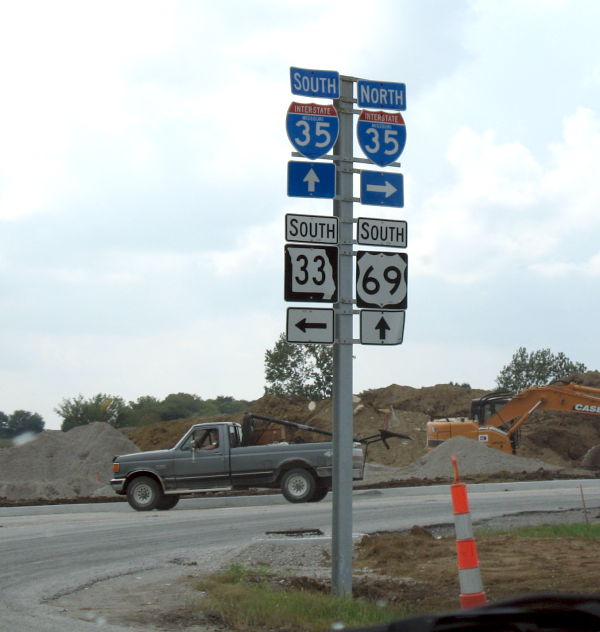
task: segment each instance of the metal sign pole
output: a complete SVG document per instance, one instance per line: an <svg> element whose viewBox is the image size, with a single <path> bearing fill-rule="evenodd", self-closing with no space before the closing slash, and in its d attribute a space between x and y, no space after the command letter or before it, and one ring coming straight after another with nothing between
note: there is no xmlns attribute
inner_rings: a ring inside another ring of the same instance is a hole
<svg viewBox="0 0 600 632"><path fill-rule="evenodd" d="M353 347L353 140L353 81L346 77L340 77L340 98L334 101L340 120L339 136L334 148L337 176L337 196L333 203L333 213L339 220L339 285L338 302L334 304L336 340L334 344L333 409L333 503L332 526L332 585L334 594L341 596L352 596L352 469L353 423L352 395L353 381L352 353Z"/></svg>

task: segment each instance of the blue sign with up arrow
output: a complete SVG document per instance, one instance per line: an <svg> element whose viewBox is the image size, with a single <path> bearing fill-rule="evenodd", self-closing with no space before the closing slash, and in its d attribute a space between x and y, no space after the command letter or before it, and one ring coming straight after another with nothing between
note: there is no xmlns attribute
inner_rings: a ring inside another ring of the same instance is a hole
<svg viewBox="0 0 600 632"><path fill-rule="evenodd" d="M360 176L360 201L362 204L398 207L404 207L403 174L362 170Z"/></svg>
<svg viewBox="0 0 600 632"><path fill-rule="evenodd" d="M294 197L328 198L333 199L335 196L335 164L318 162L288 161L288 196Z"/></svg>

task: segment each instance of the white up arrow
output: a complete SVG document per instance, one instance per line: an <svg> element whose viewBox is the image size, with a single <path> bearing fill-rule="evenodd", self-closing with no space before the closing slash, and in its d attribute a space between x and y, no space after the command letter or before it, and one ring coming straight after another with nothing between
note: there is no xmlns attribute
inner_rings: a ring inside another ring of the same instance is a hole
<svg viewBox="0 0 600 632"><path fill-rule="evenodd" d="M308 193L314 193L315 191L316 183L320 183L320 180L313 168L311 168L306 175L303 180L303 182L307 182L308 186Z"/></svg>
<svg viewBox="0 0 600 632"><path fill-rule="evenodd" d="M366 186L366 190L373 192L384 193L386 198L387 198L394 194L397 190L397 188L393 186L390 182L386 180L384 185L368 184Z"/></svg>

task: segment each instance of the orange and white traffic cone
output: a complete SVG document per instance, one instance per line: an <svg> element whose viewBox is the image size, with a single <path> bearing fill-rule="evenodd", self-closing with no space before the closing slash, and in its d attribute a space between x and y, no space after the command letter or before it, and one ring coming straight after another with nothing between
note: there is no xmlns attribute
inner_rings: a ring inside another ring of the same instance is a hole
<svg viewBox="0 0 600 632"><path fill-rule="evenodd" d="M466 485L460 482L456 456L452 456L452 465L454 473L454 483L450 488L454 514L454 518L460 591L459 599L461 609L467 609L484 605L486 601L486 596L483 587L479 565L476 542L473 536L472 524L467 495Z"/></svg>

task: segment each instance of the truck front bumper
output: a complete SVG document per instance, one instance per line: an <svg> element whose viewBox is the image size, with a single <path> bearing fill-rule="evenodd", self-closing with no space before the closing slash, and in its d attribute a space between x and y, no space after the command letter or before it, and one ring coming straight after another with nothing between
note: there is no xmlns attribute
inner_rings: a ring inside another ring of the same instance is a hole
<svg viewBox="0 0 600 632"><path fill-rule="evenodd" d="M110 484L113 489L117 494L124 495L125 493L125 486L126 478L114 478L110 480Z"/></svg>

